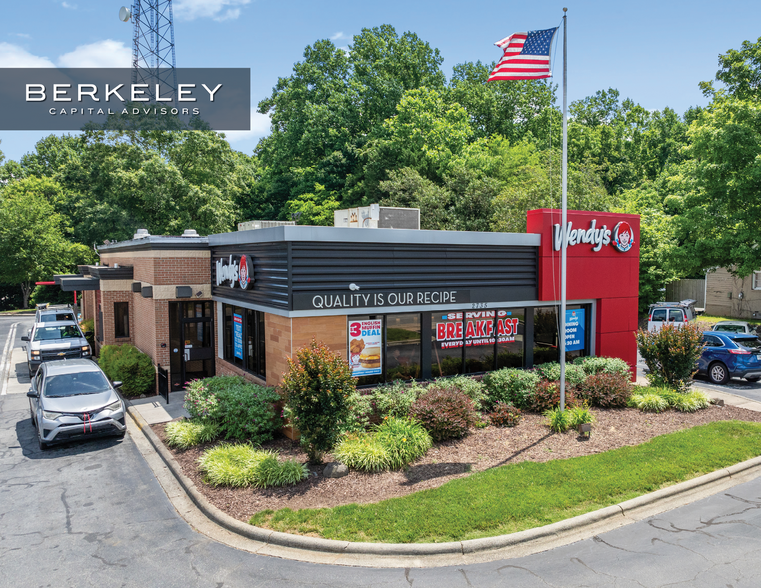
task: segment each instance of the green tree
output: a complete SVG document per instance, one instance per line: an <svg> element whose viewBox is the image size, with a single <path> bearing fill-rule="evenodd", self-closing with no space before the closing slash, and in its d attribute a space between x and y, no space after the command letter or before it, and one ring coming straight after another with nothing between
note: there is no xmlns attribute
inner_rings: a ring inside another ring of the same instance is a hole
<svg viewBox="0 0 761 588"><path fill-rule="evenodd" d="M716 74L716 80L723 83L725 87L721 90L715 90L712 82L701 82L700 86L706 96L718 97L726 93L741 100L751 100L758 101L761 96L761 37L754 43L747 40L743 42L740 50L730 49L724 54L719 55L718 61L720 68Z"/></svg>
<svg viewBox="0 0 761 588"><path fill-rule="evenodd" d="M336 197L335 192L327 192L324 186L316 183L314 192L310 193L302 194L287 203L286 210L287 216L295 220L297 224L301 225L322 226L333 226L334 222L334 211L340 209L340 204Z"/></svg>
<svg viewBox="0 0 761 588"><path fill-rule="evenodd" d="M20 285L25 309L36 281L48 281L56 273L67 273L76 263L84 263L92 259L92 253L87 247L67 241L64 236L65 222L44 195L35 193L34 186L40 180L24 179L9 184L2 192L0 203L0 282Z"/></svg>

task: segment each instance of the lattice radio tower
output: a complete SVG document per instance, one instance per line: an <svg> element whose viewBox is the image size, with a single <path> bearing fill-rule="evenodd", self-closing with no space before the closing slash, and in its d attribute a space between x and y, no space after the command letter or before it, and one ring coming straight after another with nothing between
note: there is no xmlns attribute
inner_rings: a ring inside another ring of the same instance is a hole
<svg viewBox="0 0 761 588"><path fill-rule="evenodd" d="M131 19L133 26L132 84L145 83L149 85L147 94L154 100L156 83L161 85L161 98L176 98L177 82L172 4L172 0L133 0L131 8L121 7L119 14L120 21L127 22Z"/></svg>

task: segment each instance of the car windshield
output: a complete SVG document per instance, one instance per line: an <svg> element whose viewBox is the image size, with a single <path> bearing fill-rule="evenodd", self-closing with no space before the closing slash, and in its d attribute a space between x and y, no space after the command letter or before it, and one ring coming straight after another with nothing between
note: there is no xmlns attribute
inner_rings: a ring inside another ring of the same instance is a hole
<svg viewBox="0 0 761 588"><path fill-rule="evenodd" d="M45 379L43 395L47 397L63 397L87 394L94 394L108 391L110 388L109 382L102 372L96 371L88 371L86 372L60 374L54 375L50 375Z"/></svg>
<svg viewBox="0 0 761 588"><path fill-rule="evenodd" d="M61 321L65 321L69 320L74 321L74 315L71 313L60 313L56 314L47 314L40 317L40 322L46 323L49 322Z"/></svg>
<svg viewBox="0 0 761 588"><path fill-rule="evenodd" d="M717 325L715 330L720 331L738 333L742 333L746 332L744 326L740 325Z"/></svg>
<svg viewBox="0 0 761 588"><path fill-rule="evenodd" d="M748 350L753 350L757 349L761 346L761 342L758 338L753 336L747 337L739 337L734 339L735 344L737 344L740 348Z"/></svg>
<svg viewBox="0 0 761 588"><path fill-rule="evenodd" d="M79 329L74 325L63 325L61 326L52 326L38 327L35 332L34 341L42 341L63 339L78 338L80 337Z"/></svg>

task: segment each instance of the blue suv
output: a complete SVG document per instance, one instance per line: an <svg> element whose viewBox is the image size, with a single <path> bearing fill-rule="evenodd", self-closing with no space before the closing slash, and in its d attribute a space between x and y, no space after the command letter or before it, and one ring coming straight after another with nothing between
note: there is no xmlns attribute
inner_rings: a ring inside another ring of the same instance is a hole
<svg viewBox="0 0 761 588"><path fill-rule="evenodd" d="M761 380L761 342L757 336L752 334L710 331L703 333L703 340L705 347L698 361L698 373L707 375L710 381L716 384L724 384L732 377L743 378L752 383Z"/></svg>

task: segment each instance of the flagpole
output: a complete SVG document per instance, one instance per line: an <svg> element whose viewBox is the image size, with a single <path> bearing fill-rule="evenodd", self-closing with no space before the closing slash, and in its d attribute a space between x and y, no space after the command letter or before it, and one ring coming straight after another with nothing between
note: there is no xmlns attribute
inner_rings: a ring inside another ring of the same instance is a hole
<svg viewBox="0 0 761 588"><path fill-rule="evenodd" d="M568 236L567 227L567 15L567 8L563 7L563 28L564 41L563 46L563 112L562 131L563 135L562 142L562 189L561 222L562 245L561 252L561 297L559 331L560 355L560 408L561 412L565 410L566 360L565 362L566 339L565 335L566 329L566 280Z"/></svg>

